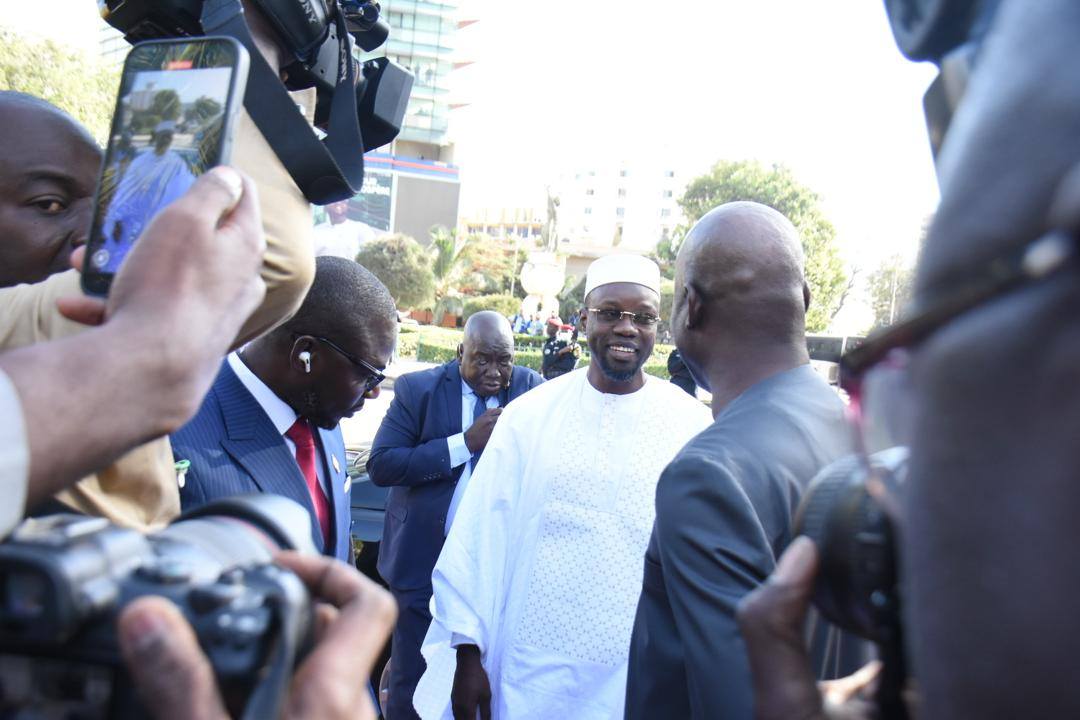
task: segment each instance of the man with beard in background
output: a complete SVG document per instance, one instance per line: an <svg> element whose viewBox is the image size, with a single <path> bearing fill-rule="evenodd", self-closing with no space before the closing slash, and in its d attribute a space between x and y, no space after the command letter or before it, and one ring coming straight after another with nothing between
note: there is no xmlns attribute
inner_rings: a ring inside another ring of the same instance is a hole
<svg viewBox="0 0 1080 720"><path fill-rule="evenodd" d="M642 559L651 530L656 482L663 467L690 438L709 425L706 407L674 386L642 372L654 346L660 306L660 273L655 263L641 256L602 257L591 265L587 275L585 320L593 363L544 384L512 402L501 415L463 497L433 575L432 623L422 649L428 667L414 695L414 706L422 718L515 718L610 718L622 715L630 636L642 575ZM559 427L571 444L552 443L544 427Z"/></svg>

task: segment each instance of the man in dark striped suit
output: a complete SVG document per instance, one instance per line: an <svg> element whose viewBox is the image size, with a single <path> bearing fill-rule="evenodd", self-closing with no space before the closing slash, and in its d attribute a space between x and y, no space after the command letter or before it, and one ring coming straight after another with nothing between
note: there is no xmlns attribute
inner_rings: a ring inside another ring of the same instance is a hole
<svg viewBox="0 0 1080 720"><path fill-rule="evenodd" d="M175 460L190 462L180 492L184 511L222 497L253 492L268 492L284 495L304 506L311 513L313 541L323 553L346 561L351 554L349 488L340 420L361 409L365 398L375 396L393 347L397 320L394 302L385 287L367 270L351 260L329 256L317 258L314 282L301 308L292 319L228 357L196 416L171 437Z"/></svg>

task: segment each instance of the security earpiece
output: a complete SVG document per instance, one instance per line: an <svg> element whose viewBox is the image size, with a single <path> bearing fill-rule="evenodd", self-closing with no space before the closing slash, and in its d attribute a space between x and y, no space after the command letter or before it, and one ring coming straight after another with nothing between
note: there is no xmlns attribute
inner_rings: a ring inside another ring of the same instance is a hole
<svg viewBox="0 0 1080 720"><path fill-rule="evenodd" d="M311 354L307 351L303 351L298 354L298 358L304 365L304 373L311 373Z"/></svg>

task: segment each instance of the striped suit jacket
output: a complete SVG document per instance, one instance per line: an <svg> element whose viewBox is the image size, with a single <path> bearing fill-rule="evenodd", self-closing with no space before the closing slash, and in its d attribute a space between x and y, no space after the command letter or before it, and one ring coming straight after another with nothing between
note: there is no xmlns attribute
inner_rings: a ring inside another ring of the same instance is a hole
<svg viewBox="0 0 1080 720"><path fill-rule="evenodd" d="M191 462L180 495L182 509L186 511L223 497L256 492L274 493L290 498L305 508L312 519L312 540L321 553L347 561L351 552L349 486L343 438L339 427L331 431L319 429L317 435L323 451L325 477L329 479L333 525L331 533L332 547L325 547L305 479L284 440L261 407L225 362L198 412L191 421L171 436L174 458Z"/></svg>

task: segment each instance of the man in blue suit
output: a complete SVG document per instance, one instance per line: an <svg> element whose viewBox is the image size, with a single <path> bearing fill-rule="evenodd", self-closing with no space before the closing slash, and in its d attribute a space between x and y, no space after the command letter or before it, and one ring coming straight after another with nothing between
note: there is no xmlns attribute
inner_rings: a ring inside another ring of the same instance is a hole
<svg viewBox="0 0 1080 720"><path fill-rule="evenodd" d="M431 575L462 494L504 405L543 381L532 369L513 365L514 339L507 319L495 312L480 312L469 317L457 359L439 367L402 376L395 382L394 398L376 436L366 468L375 485L390 486L378 567L399 605L399 619L393 634L390 691L387 716L395 720L418 717L412 707L412 694L425 668L420 647L432 618L427 607L432 594Z"/></svg>
<svg viewBox="0 0 1080 720"><path fill-rule="evenodd" d="M323 553L347 561L351 553L349 487L340 421L362 408L365 397L374 397L393 346L397 320L394 302L385 287L371 273L353 261L335 257L319 257L311 289L295 317L228 357L196 416L171 437L175 460L190 462L180 492L184 511L218 498L252 492L268 492L285 496L304 506L312 517L312 539Z"/></svg>

